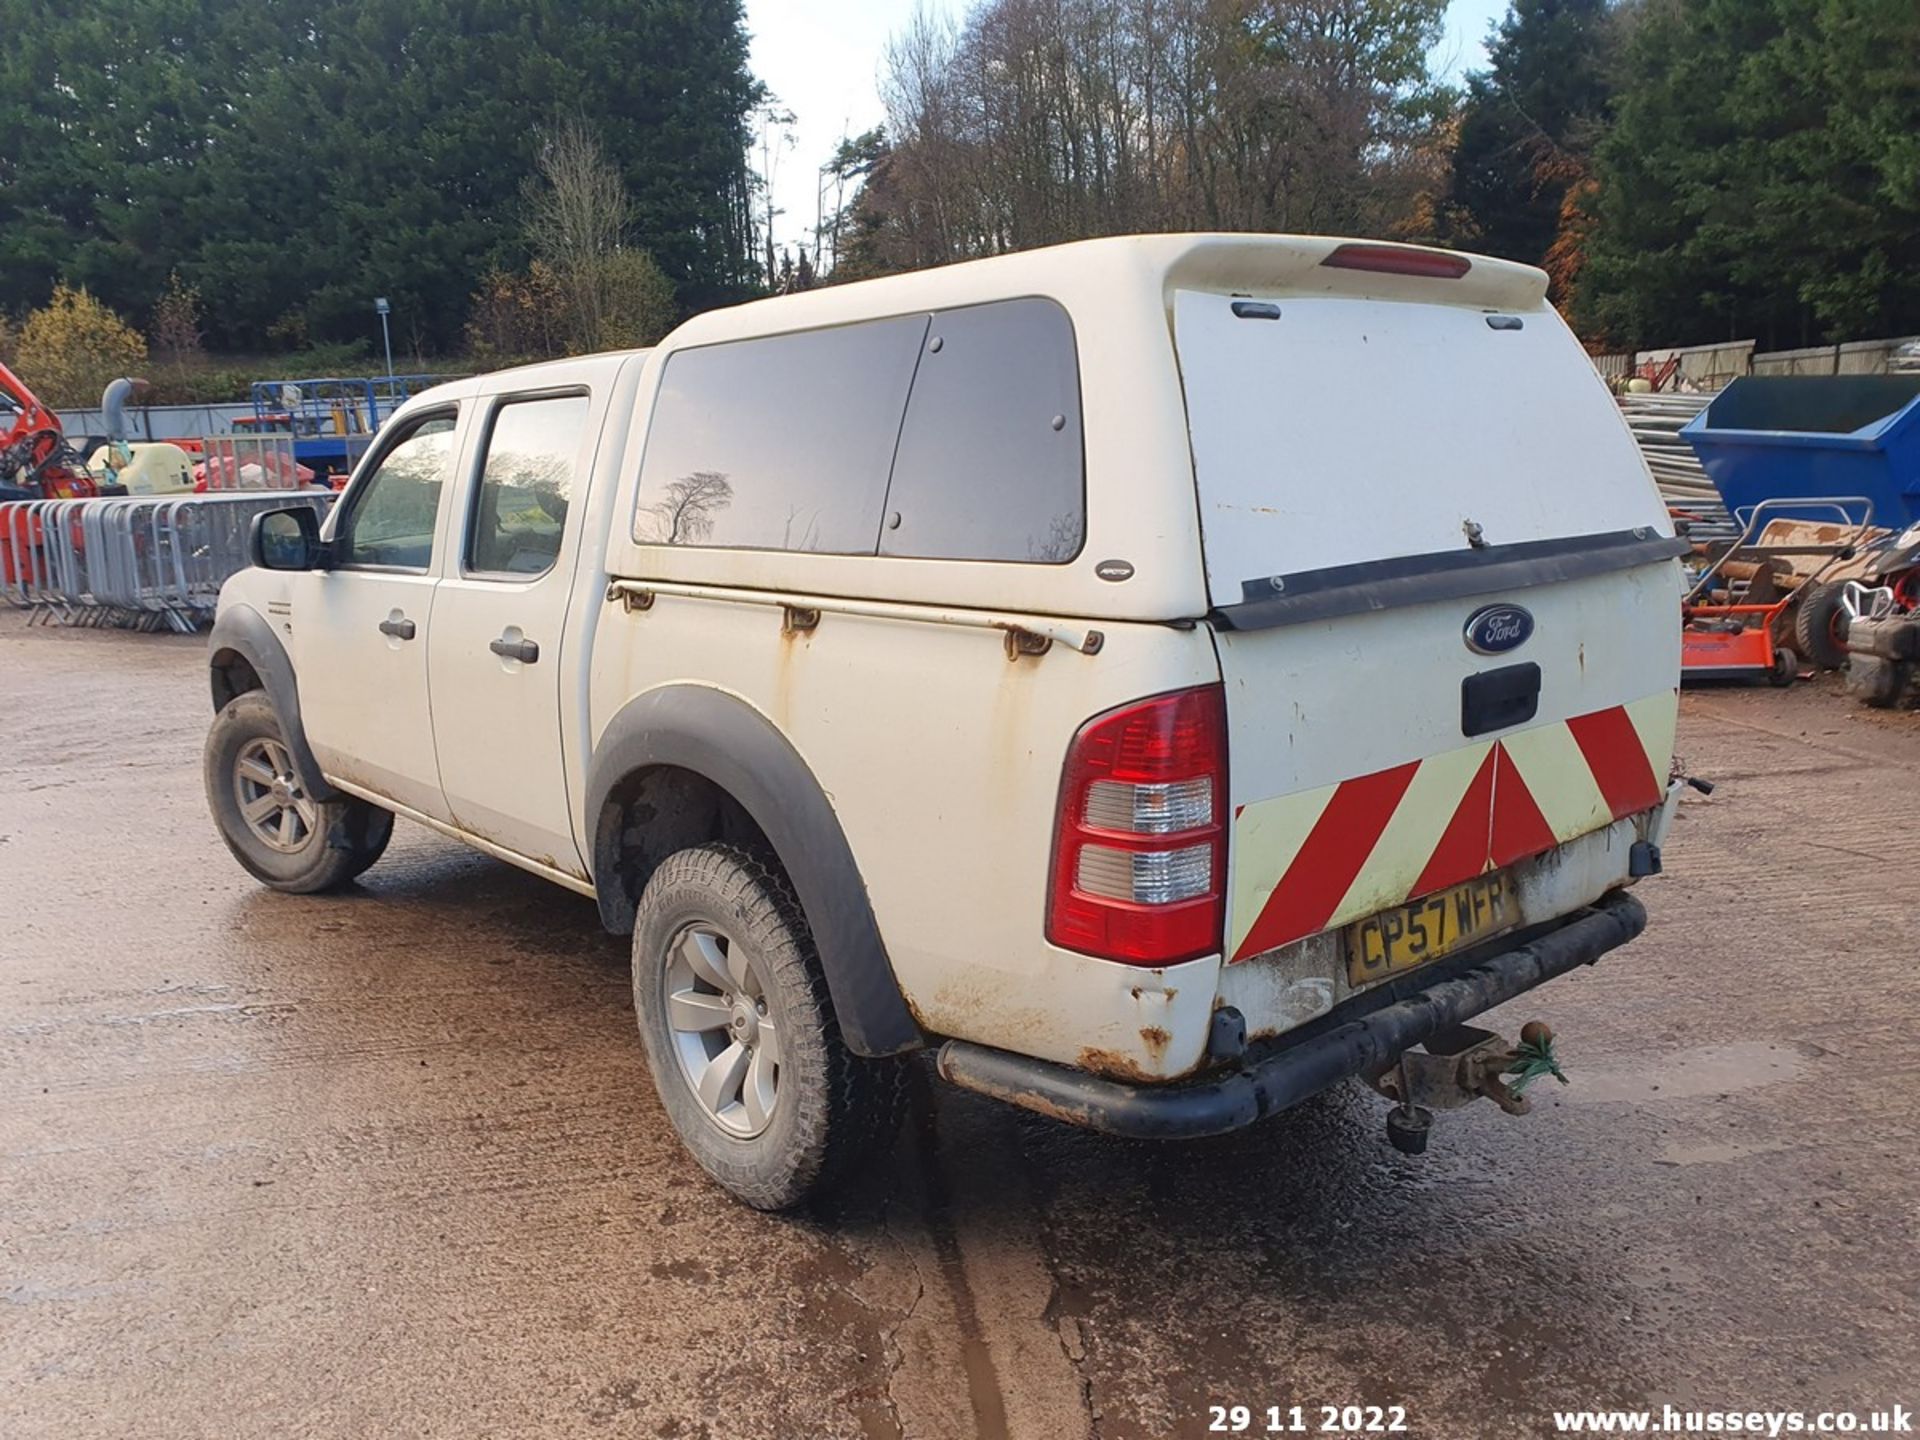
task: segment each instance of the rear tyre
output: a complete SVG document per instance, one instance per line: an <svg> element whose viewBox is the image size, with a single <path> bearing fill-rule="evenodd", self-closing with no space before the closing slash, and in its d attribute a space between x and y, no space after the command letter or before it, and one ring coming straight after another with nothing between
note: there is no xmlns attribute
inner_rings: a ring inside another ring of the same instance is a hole
<svg viewBox="0 0 1920 1440"><path fill-rule="evenodd" d="M664 861L649 881L638 905L633 945L635 1011L656 1088L679 1137L707 1173L735 1197L756 1209L789 1209L837 1185L891 1144L904 1104L906 1066L902 1060L861 1058L844 1045L806 919L782 870L764 853L717 844L680 851Z"/></svg>
<svg viewBox="0 0 1920 1440"><path fill-rule="evenodd" d="M239 863L262 883L287 893L310 894L337 888L361 874L379 858L392 837L393 813L352 797L323 802L308 795L296 772L278 716L264 692L256 690L238 696L217 715L205 745L203 771L209 806L223 839Z"/></svg>
<svg viewBox="0 0 1920 1440"><path fill-rule="evenodd" d="M1783 688L1792 685L1799 673L1798 658L1793 650L1781 648L1775 650L1772 664L1767 677L1770 684L1776 687Z"/></svg>
<svg viewBox="0 0 1920 1440"><path fill-rule="evenodd" d="M1807 664L1824 669L1841 669L1849 661L1846 640L1849 615L1843 605L1844 587L1838 584L1816 583L1805 587L1794 607L1792 624L1793 647Z"/></svg>

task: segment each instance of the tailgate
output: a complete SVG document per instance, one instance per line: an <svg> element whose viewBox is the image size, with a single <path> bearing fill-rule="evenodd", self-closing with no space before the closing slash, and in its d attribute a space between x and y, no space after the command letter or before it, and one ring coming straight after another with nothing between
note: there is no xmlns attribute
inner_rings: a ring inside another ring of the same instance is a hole
<svg viewBox="0 0 1920 1440"><path fill-rule="evenodd" d="M1660 802L1671 761L1679 659L1677 543L1628 433L1578 345L1549 310L1499 319L1459 306L1327 297L1279 298L1280 320L1240 318L1226 296L1180 292L1176 325L1228 716L1232 812L1227 957L1242 960L1541 853Z"/></svg>

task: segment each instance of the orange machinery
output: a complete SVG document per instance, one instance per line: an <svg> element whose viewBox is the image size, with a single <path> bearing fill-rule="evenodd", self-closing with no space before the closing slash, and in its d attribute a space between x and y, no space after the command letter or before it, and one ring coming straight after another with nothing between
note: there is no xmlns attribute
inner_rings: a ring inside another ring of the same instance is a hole
<svg viewBox="0 0 1920 1440"><path fill-rule="evenodd" d="M1860 543L1872 532L1872 502L1863 496L1809 498L1793 497L1765 501L1745 513L1741 534L1722 552L1714 556L1683 599L1682 677L1764 678L1776 685L1789 685L1799 672L1799 657L1793 645L1791 612L1796 603L1805 601L1833 568L1854 557ZM1744 592L1752 586L1728 572L1739 563L1798 557L1820 557L1824 561L1794 589L1764 601L1749 599ZM1768 521L1785 512L1803 516L1809 509L1834 512L1848 534L1832 543L1768 543L1762 536Z"/></svg>
<svg viewBox="0 0 1920 1440"><path fill-rule="evenodd" d="M0 405L10 405L15 412L13 420L0 435L0 489L23 491L28 499L85 498L98 494L98 486L86 469L81 456L69 445L57 415L42 403L15 373L0 363Z"/></svg>

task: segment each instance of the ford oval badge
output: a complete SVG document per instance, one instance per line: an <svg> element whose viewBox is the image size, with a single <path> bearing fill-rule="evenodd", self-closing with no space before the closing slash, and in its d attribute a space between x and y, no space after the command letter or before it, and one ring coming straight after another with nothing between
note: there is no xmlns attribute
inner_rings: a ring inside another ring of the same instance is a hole
<svg viewBox="0 0 1920 1440"><path fill-rule="evenodd" d="M1465 643L1473 652L1484 655L1502 654L1516 649L1530 638L1534 629L1534 620L1529 611L1516 605L1502 603L1482 607L1470 616L1464 627Z"/></svg>

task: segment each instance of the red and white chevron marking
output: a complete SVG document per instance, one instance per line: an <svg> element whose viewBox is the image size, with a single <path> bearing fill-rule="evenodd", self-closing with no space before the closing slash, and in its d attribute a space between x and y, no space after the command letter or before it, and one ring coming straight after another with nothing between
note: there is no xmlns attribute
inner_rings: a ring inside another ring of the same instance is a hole
<svg viewBox="0 0 1920 1440"><path fill-rule="evenodd" d="M1536 855L1662 802L1673 746L1678 694L1668 689L1636 701L1507 735L1313 789L1242 806L1233 829L1234 898L1228 955L1241 960Z"/></svg>

